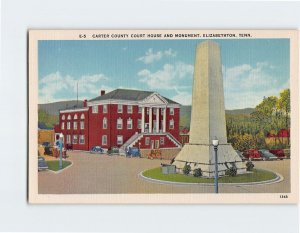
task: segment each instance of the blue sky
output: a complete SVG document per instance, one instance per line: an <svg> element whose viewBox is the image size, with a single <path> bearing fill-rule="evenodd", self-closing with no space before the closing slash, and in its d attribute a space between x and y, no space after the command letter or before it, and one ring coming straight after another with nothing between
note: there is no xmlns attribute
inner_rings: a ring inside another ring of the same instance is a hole
<svg viewBox="0 0 300 233"><path fill-rule="evenodd" d="M106 41L102 40L86 41L55 41L50 41L39 41L38 57L39 67L39 103L46 103L64 100L71 100L76 99L76 87L77 81L79 88L79 99L90 99L99 95L101 88L107 92L120 88L147 90L155 91L182 104L191 105L193 70L196 45L203 40L124 40ZM281 90L289 87L289 39L254 39L224 40L213 40L221 45L221 49L225 105L225 109L234 109L250 107L255 107L265 96L278 95Z"/></svg>

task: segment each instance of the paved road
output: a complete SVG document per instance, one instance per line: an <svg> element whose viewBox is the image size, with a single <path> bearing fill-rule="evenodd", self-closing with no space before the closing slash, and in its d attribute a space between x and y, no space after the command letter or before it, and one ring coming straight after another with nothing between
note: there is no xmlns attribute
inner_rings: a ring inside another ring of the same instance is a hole
<svg viewBox="0 0 300 233"><path fill-rule="evenodd" d="M144 170L160 166L160 163L169 161L154 160L135 158L126 158L118 156L113 156L90 154L86 152L73 151L68 153L70 159L74 164L62 172L57 174L49 171L39 172L39 194L99 194L110 193L115 194L122 193L126 194L131 193L214 193L214 188L210 186L180 185L171 185L159 184L148 182L138 177L139 173ZM284 160L282 161L264 161L254 162L256 168L267 169L281 174L285 178L282 182L274 184L249 186L226 186L220 185L219 189L220 193L286 193L290 192L290 160Z"/></svg>

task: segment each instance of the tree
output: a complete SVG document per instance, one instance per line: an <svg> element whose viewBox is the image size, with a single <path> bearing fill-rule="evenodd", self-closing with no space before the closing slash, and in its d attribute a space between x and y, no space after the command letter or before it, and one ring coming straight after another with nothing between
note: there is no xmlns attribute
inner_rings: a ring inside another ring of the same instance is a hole
<svg viewBox="0 0 300 233"><path fill-rule="evenodd" d="M285 127L287 130L290 126L290 94L290 90L288 89L284 89L280 94L279 98L277 102L277 107L285 116Z"/></svg>

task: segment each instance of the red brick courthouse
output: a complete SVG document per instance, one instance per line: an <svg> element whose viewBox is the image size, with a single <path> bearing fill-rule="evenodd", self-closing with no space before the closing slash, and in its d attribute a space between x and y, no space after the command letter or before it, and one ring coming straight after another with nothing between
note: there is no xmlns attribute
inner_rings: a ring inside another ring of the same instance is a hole
<svg viewBox="0 0 300 233"><path fill-rule="evenodd" d="M166 98L155 92L133 90L121 89L117 89L106 94L105 91L101 91L101 95L88 101L85 100L83 108L67 109L59 111L59 124L55 126L55 132L56 136L61 133L64 135L64 145L71 144L74 150L89 150L94 146L100 146L107 149L113 146L124 148L129 147L139 147L143 149L170 148L182 148L179 139L179 129L180 107L178 103Z"/></svg>

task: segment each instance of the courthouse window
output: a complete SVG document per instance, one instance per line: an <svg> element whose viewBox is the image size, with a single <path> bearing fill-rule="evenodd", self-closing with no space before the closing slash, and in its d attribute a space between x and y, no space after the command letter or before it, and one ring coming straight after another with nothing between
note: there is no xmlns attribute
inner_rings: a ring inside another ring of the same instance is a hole
<svg viewBox="0 0 300 233"><path fill-rule="evenodd" d="M85 143L85 139L84 135L80 135L79 142L80 144L84 144Z"/></svg>
<svg viewBox="0 0 300 233"><path fill-rule="evenodd" d="M107 135L103 135L102 138L102 145L107 145Z"/></svg>
<svg viewBox="0 0 300 233"><path fill-rule="evenodd" d="M73 135L73 144L77 144L78 142L78 136L77 135Z"/></svg>
<svg viewBox="0 0 300 233"><path fill-rule="evenodd" d="M107 129L107 118L103 118L103 129Z"/></svg>
<svg viewBox="0 0 300 233"><path fill-rule="evenodd" d="M98 113L98 106L92 106L92 113Z"/></svg>
<svg viewBox="0 0 300 233"><path fill-rule="evenodd" d="M122 135L118 135L117 138L117 143L118 145L122 145L123 143L123 136Z"/></svg>
<svg viewBox="0 0 300 233"><path fill-rule="evenodd" d="M103 106L103 113L107 113L107 104L106 104L104 105Z"/></svg>
<svg viewBox="0 0 300 233"><path fill-rule="evenodd" d="M123 105L122 104L118 104L118 113L122 113L123 111Z"/></svg>
<svg viewBox="0 0 300 233"><path fill-rule="evenodd" d="M129 118L127 121L127 129L132 129L132 119Z"/></svg>
<svg viewBox="0 0 300 233"><path fill-rule="evenodd" d="M117 129L122 129L123 127L122 128L123 122L124 121L120 118L118 119L117 120Z"/></svg>

